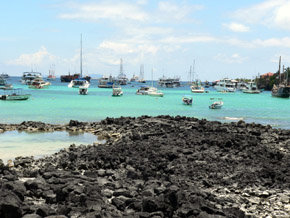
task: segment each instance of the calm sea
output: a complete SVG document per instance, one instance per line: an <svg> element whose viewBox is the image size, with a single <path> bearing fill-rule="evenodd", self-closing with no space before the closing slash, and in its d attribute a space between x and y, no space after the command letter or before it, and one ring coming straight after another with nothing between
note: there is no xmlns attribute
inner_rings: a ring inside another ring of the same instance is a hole
<svg viewBox="0 0 290 218"><path fill-rule="evenodd" d="M31 98L26 101L0 101L0 123L18 123L29 120L36 121L41 121L49 123L66 123L73 119L81 121L98 121L107 117L133 116L150 115L180 115L219 121L226 122L236 121L242 119L247 122L254 122L264 124L269 124L276 128L281 128L290 129L290 99L284 99L271 97L271 93L266 91L260 94L245 94L241 92L231 93L219 93L210 87L209 93L199 94L192 94L188 85L178 88L159 88L165 93L163 98L136 95L135 92L142 84L134 83L122 87L124 94L122 97L111 97L112 89L107 89L97 88L97 80L92 80L88 95L84 96L78 94L78 89L70 88L67 87L68 83L62 83L58 80L52 81L52 85L48 89L36 90L29 89L26 85L21 85L19 77L14 77L7 80L17 88L23 88L24 91L31 94ZM222 98L224 102L223 108L219 110L211 110L207 107L211 104L210 98ZM187 106L182 104L182 95L191 95L193 98L193 106ZM146 84L151 86L151 81ZM156 81L153 85L157 86Z"/></svg>

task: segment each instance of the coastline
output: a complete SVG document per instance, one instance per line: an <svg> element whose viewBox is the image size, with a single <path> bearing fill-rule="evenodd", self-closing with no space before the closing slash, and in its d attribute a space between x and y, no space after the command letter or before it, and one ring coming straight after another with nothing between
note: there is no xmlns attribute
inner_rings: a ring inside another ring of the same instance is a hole
<svg viewBox="0 0 290 218"><path fill-rule="evenodd" d="M147 116L143 116L135 118L124 117L116 118L107 118L99 122L80 122L72 120L69 124L48 124L30 121L19 124L0 124L0 132L13 130L34 132L45 131L72 131L89 132L107 141L105 144L75 146L73 145L50 156L35 160L31 157L16 158L13 167L0 163L0 216L6 217L10 214L19 217L30 214L37 214L42 217L53 215L63 215L69 217L102 217L106 216L167 217L209 216L214 215L230 217L243 217L248 214L256 217L271 216L285 216L290 213L290 171L290 130L274 129L270 126L240 121L233 123L223 123L216 121L199 120L195 118L162 116L153 117Z"/></svg>

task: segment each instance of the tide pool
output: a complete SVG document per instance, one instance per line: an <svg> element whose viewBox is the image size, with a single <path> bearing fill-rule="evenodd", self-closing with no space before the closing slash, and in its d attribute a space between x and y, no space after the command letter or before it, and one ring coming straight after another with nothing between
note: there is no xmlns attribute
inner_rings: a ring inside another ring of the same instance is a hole
<svg viewBox="0 0 290 218"><path fill-rule="evenodd" d="M12 83L17 88L22 88L32 96L29 100L16 102L0 101L0 123L19 123L23 121L41 121L49 123L67 123L72 119L83 121L98 121L107 117L112 117L129 116L134 117L144 115L170 115L174 116L179 115L228 122L236 121L242 119L246 122L253 122L271 125L276 128L281 128L290 129L290 99L273 98L270 92L263 92L260 94L245 94L238 91L235 93L219 93L210 87L209 93L199 94L195 94L191 93L189 86L185 86L177 88L159 88L156 82L153 84L164 92L164 98L156 97L135 95L135 91L142 85L136 83L127 85L122 87L124 94L122 97L112 97L112 89L103 89L97 87L97 81L93 80L88 90L89 94L85 96L78 94L78 89L70 88L67 87L68 83L62 83L58 80L52 81L52 85L48 89L38 90L32 90L19 82L20 78L13 78L8 82ZM222 98L224 102L223 108L219 110L211 110L207 107L211 104L210 98ZM182 104L182 95L191 95L193 98L193 106L187 106ZM151 85L151 82L146 84Z"/></svg>
<svg viewBox="0 0 290 218"><path fill-rule="evenodd" d="M40 157L44 155L49 155L54 153L58 151L63 148L69 147L69 145L74 144L78 145L82 144L86 145L88 144L92 144L95 142L100 142L97 140L97 136L87 133L80 133L60 132L56 131L54 132L32 133L13 131L8 131L0 134L0 158L6 163L8 159L13 159L18 156L29 156Z"/></svg>

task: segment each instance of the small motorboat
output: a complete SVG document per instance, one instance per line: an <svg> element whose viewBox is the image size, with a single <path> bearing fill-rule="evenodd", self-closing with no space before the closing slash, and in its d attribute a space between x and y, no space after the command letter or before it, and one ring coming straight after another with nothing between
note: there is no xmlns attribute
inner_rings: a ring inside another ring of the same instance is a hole
<svg viewBox="0 0 290 218"><path fill-rule="evenodd" d="M193 99L191 96L185 96L182 98L183 104L188 105L192 105Z"/></svg>
<svg viewBox="0 0 290 218"><path fill-rule="evenodd" d="M37 78L33 80L29 86L29 88L34 89L41 89L46 88L52 84L49 82L44 81L42 78Z"/></svg>
<svg viewBox="0 0 290 218"><path fill-rule="evenodd" d="M213 98L209 99L212 101L211 106L210 104L209 109L221 109L223 105L223 103L222 98L217 98L219 99Z"/></svg>
<svg viewBox="0 0 290 218"><path fill-rule="evenodd" d="M83 86L80 86L79 89L79 94L82 95L87 95L88 93L88 88Z"/></svg>
<svg viewBox="0 0 290 218"><path fill-rule="evenodd" d="M6 100L10 101L17 100L17 101L21 100L25 100L29 99L30 95L31 94L24 94L22 93L22 89L12 89L10 90L5 90L3 95L0 95L0 100Z"/></svg>
<svg viewBox="0 0 290 218"><path fill-rule="evenodd" d="M123 93L122 89L120 85L113 85L113 91L112 96L116 96L116 97L124 95L123 94Z"/></svg>

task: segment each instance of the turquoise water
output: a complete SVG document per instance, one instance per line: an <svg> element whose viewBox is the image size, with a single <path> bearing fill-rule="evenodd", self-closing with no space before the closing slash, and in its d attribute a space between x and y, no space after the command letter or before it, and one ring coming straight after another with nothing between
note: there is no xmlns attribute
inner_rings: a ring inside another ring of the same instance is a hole
<svg viewBox="0 0 290 218"><path fill-rule="evenodd" d="M69 147L69 145L74 144L78 145L81 144L92 144L95 142L100 142L97 140L97 136L88 133L76 134L77 133L62 132L54 131L56 132L34 133L30 133L14 131L8 131L0 134L0 158L5 162L10 159L13 159L18 156L32 156L39 157L45 155L53 154L63 148Z"/></svg>
<svg viewBox="0 0 290 218"><path fill-rule="evenodd" d="M134 84L123 87L124 96L120 97L111 97L112 89L105 89L97 88L97 81L93 80L89 89L89 94L85 96L78 95L78 89L68 88L66 83L61 83L58 81L53 81L51 86L47 89L39 90L34 90L28 89L26 85L21 85L18 78L14 78L10 80L16 87L23 88L32 95L28 101L14 102L0 101L0 123L19 123L25 120L42 121L50 123L66 123L73 119L81 121L98 121L107 117L133 116L150 115L180 115L201 118L205 118L209 120L217 120L225 122L234 121L242 119L247 122L253 122L272 125L273 127L290 129L290 99L272 98L270 92L265 92L256 95L246 94L240 92L232 93L219 93L212 89L209 89L209 93L199 94L192 94L188 86L172 89L160 89L165 93L163 98L147 96L141 96L134 94L141 84ZM208 108L211 97L218 98L223 98L224 104L222 110L211 110ZM193 98L193 106L187 106L182 104L182 95L191 95Z"/></svg>

